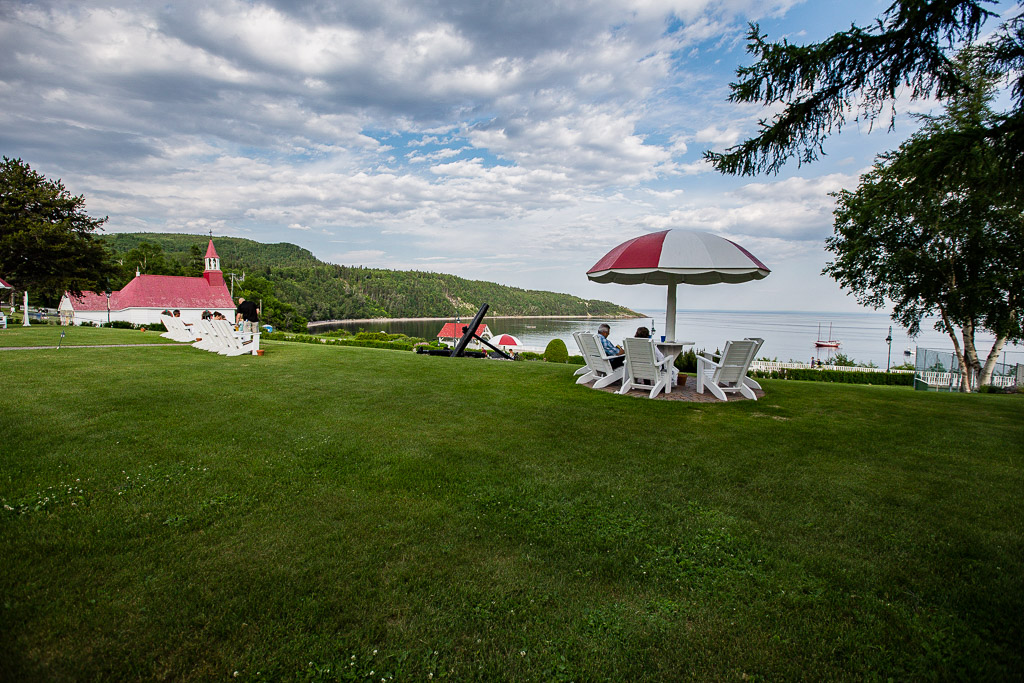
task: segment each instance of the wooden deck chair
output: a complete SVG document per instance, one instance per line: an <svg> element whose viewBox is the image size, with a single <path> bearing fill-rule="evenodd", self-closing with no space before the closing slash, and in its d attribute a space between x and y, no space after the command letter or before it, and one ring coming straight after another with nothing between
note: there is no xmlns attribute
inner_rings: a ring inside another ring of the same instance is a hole
<svg viewBox="0 0 1024 683"><path fill-rule="evenodd" d="M246 333L236 334L228 321L218 320L212 322L219 338L223 341L224 347L217 350L221 355L234 356L249 354L256 355L259 347L259 333Z"/></svg>
<svg viewBox="0 0 1024 683"><path fill-rule="evenodd" d="M754 380L746 377L750 364L764 340L747 338L741 341L727 341L721 356L705 353L698 356L697 380L697 393L704 393L705 388L722 401L728 400L726 394L737 392L750 399L757 400L752 388L761 388ZM721 358L716 362L715 357Z"/></svg>
<svg viewBox="0 0 1024 683"><path fill-rule="evenodd" d="M756 346L751 353L751 362L755 359L757 354L764 342L764 338L754 338L748 337L744 340L756 342ZM746 386L752 389L762 390L761 385L752 378L748 376L744 375L743 381Z"/></svg>
<svg viewBox="0 0 1024 683"><path fill-rule="evenodd" d="M198 322L195 326L197 340L191 345L195 348L203 350L215 352L220 345L220 338L212 323L213 321L209 319L205 319Z"/></svg>
<svg viewBox="0 0 1024 683"><path fill-rule="evenodd" d="M663 390L666 394L671 391L672 371L669 358L658 361L656 357L654 343L650 338L626 338L624 342L626 354L625 372L621 389L617 392L624 395L634 388L646 390L650 388L649 398L654 398Z"/></svg>
<svg viewBox="0 0 1024 683"><path fill-rule="evenodd" d="M161 316L161 319L168 331L168 333L160 335L174 341L183 342L191 342L195 341L195 335L190 326L186 325L181 318L170 316Z"/></svg>
<svg viewBox="0 0 1024 683"><path fill-rule="evenodd" d="M583 346L578 336L585 333L579 332L574 332L572 335L581 353L585 360L586 356ZM583 366L574 372L574 376L580 376L592 372L585 361Z"/></svg>
<svg viewBox="0 0 1024 683"><path fill-rule="evenodd" d="M602 346L597 340L597 335L590 333L581 333L578 339L584 352L584 358L590 371L578 378L576 384L584 384L593 381L592 388L600 389L623 379L625 370L624 365L617 368L612 368L610 357L605 355Z"/></svg>
<svg viewBox="0 0 1024 683"><path fill-rule="evenodd" d="M174 340L176 328L174 320L171 316L161 315L160 318L161 323L166 327L166 331L160 334L161 337Z"/></svg>

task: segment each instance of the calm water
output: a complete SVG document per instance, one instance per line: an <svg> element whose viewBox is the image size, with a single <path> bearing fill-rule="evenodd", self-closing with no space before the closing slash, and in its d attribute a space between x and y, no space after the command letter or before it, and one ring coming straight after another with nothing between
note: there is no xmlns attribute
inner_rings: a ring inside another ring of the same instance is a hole
<svg viewBox="0 0 1024 683"><path fill-rule="evenodd" d="M885 341L891 322L885 313L859 313L831 314L796 312L677 311L676 338L695 342L698 349L714 350L723 346L725 341L749 336L765 338L759 355L784 361L792 360L807 362L813 357L823 360L828 358L829 350L813 347L821 326L821 338L828 338L831 323L833 339L841 341L840 351L860 363L873 362L880 367L886 367L888 348ZM627 320L530 319L526 318L484 319L493 334L507 333L518 337L527 349L541 351L553 337L564 340L571 353L579 353L571 334L577 331L595 331L600 322L607 322L611 328L610 339L617 344L626 336L632 336L638 326L654 327L656 337L664 331L664 311L642 311L653 317ZM932 330L928 322L917 340L911 339L902 328L893 324L892 365L899 365L909 358L903 351L917 347L953 351L949 337ZM384 331L431 339L440 331L444 321L408 321L410 322L342 324L337 326L353 330ZM1007 346L1007 363L1024 363L1024 348ZM991 336L980 334L975 339L981 354L986 355L992 344ZM468 324L469 319L462 319L461 324Z"/></svg>

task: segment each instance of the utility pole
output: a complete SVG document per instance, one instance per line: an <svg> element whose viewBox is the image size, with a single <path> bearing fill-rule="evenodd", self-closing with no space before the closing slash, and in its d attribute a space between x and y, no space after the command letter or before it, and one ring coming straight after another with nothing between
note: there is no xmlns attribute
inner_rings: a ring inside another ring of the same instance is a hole
<svg viewBox="0 0 1024 683"><path fill-rule="evenodd" d="M232 299L234 299L233 292L234 284L237 278L238 282L245 282L245 275L243 270L243 275L239 276L234 273L228 273L231 281L231 287L230 294Z"/></svg>

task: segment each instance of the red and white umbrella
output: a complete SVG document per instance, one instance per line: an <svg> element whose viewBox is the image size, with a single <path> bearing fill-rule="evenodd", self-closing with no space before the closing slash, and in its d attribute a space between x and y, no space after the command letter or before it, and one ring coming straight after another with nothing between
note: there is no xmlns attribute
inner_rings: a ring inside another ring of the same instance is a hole
<svg viewBox="0 0 1024 683"><path fill-rule="evenodd" d="M514 336L509 334L502 334L489 340L493 345L504 348L511 347L517 347L522 345L520 340Z"/></svg>
<svg viewBox="0 0 1024 683"><path fill-rule="evenodd" d="M676 287L679 283L701 285L724 283L739 283L762 279L770 273L769 269L746 249L732 241L708 232L679 229L671 229L638 237L627 241L612 249L587 272L588 278L600 283L667 285L666 339L675 340Z"/></svg>

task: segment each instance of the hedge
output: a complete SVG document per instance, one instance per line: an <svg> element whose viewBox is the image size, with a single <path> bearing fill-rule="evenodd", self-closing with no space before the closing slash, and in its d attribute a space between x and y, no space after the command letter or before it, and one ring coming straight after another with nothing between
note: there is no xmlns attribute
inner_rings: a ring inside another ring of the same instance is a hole
<svg viewBox="0 0 1024 683"><path fill-rule="evenodd" d="M876 372L829 370L821 370L801 368L789 368L775 371L755 371L750 373L756 378L787 379L805 381L819 381L841 383L904 386L913 386L913 375L908 373L886 373Z"/></svg>
<svg viewBox="0 0 1024 683"><path fill-rule="evenodd" d="M348 346L406 351L412 351L414 346L410 343L390 342L370 340L329 339L317 336L302 334L291 334L279 332L261 334L261 339L268 340L331 345L336 346Z"/></svg>

